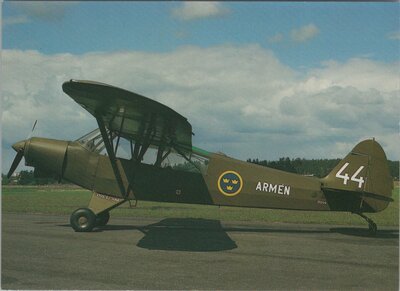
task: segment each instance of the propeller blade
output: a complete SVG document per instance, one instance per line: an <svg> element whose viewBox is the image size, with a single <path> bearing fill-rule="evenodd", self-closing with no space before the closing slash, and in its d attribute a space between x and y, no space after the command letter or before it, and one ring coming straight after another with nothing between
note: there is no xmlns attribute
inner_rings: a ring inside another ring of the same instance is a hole
<svg viewBox="0 0 400 291"><path fill-rule="evenodd" d="M37 120L35 120L33 127L31 131L33 132L37 123Z"/></svg>
<svg viewBox="0 0 400 291"><path fill-rule="evenodd" d="M14 172L15 170L18 166L21 160L24 155L24 151L23 150L19 150L17 153L16 157L15 157L10 169L7 175L7 178L10 178Z"/></svg>
<svg viewBox="0 0 400 291"><path fill-rule="evenodd" d="M33 125L32 129L27 138L28 139L30 139L32 136L37 123L37 121L36 119Z"/></svg>

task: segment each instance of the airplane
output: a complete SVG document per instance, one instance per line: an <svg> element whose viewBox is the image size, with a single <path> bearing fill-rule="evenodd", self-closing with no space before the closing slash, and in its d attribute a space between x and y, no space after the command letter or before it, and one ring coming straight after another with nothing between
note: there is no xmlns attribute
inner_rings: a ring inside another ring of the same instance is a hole
<svg viewBox="0 0 400 291"><path fill-rule="evenodd" d="M381 146L373 139L361 141L350 152L326 177L321 178L299 175L249 163L229 157L222 153L212 153L192 145L192 127L187 119L172 109L156 101L132 92L99 82L80 80L70 80L62 84L63 91L96 118L98 128L74 141L70 141L33 137L15 143L12 147L17 153L7 176L12 175L23 157L26 165L34 167L37 174L51 174L92 191L92 196L88 207L75 210L70 217L70 223L75 232L89 232L108 223L111 210L126 202L150 201L276 209L351 212L367 220L370 234L376 234L378 225L364 214L383 211L392 201L393 180L390 175L386 156Z"/></svg>

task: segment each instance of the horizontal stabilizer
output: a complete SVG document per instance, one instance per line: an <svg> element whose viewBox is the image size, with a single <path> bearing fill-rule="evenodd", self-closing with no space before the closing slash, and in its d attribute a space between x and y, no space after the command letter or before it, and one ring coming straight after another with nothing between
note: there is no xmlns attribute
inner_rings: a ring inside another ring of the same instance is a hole
<svg viewBox="0 0 400 291"><path fill-rule="evenodd" d="M331 188L327 188L323 187L322 189L326 191L330 191L332 193L338 192L342 193L344 192L349 195L353 195L358 197L361 198L371 198L382 201L392 202L395 200L390 197L379 195L373 193L363 192L350 191L333 189Z"/></svg>

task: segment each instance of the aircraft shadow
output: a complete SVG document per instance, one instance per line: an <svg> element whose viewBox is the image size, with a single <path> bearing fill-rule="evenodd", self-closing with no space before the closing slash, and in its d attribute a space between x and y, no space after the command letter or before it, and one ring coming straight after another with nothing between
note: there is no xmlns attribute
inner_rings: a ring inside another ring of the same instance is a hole
<svg viewBox="0 0 400 291"><path fill-rule="evenodd" d="M180 251L203 252L229 250L237 248L236 244L228 235L218 220L186 218L180 219L167 218L169 219L164 219L157 223L152 224L140 229L145 235L137 244L138 247L154 250L167 250Z"/></svg>

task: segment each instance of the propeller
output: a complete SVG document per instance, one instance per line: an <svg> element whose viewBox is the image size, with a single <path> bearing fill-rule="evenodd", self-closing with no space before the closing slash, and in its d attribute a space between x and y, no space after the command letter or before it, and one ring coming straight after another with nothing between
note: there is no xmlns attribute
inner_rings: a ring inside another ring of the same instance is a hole
<svg viewBox="0 0 400 291"><path fill-rule="evenodd" d="M17 153L14 159L9 171L7 175L7 178L10 178L18 166L24 155L25 145L27 140L29 140L33 133L37 123L37 120L35 120L31 132L26 140L23 140L12 145L12 147Z"/></svg>

